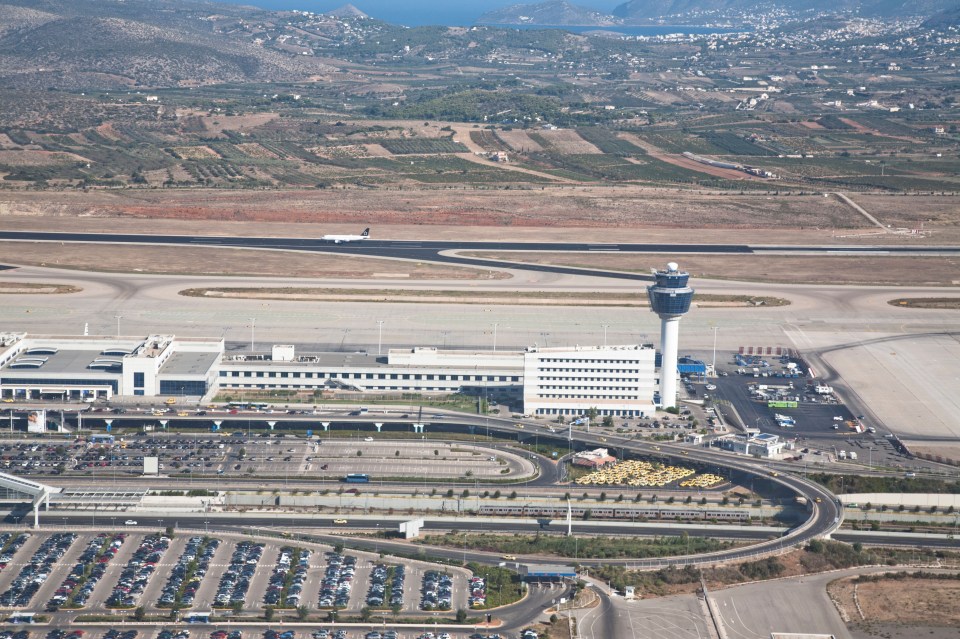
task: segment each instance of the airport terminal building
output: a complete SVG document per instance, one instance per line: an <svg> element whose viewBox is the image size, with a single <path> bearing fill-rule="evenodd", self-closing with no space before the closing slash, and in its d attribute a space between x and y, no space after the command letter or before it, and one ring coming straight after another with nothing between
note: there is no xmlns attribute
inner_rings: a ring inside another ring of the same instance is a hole
<svg viewBox="0 0 960 639"><path fill-rule="evenodd" d="M602 346L492 351L468 350L443 350L432 347L392 349L382 357L363 352L298 354L292 345L278 345L264 353L226 354L223 340L156 335L144 337L52 336L0 332L0 396L6 399L96 400L120 398L193 397L210 402L219 392L242 391L265 393L276 391L312 399L339 393L365 394L443 393L466 392L476 394L504 391L522 395L524 413L546 415L580 415L594 407L600 415L637 416L653 414L656 382L655 351L652 345Z"/></svg>

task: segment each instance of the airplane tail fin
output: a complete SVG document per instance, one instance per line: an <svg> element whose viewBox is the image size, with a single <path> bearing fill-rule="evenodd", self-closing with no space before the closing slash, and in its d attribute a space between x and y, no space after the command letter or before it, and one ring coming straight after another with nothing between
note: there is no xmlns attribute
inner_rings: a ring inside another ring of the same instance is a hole
<svg viewBox="0 0 960 639"><path fill-rule="evenodd" d="M361 233L361 237L369 237L370 233L370 228L368 227Z"/></svg>

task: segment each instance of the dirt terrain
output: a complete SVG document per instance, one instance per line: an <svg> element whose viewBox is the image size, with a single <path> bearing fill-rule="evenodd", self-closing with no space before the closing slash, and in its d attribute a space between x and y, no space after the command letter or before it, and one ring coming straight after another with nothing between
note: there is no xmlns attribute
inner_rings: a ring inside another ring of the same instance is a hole
<svg viewBox="0 0 960 639"><path fill-rule="evenodd" d="M754 241L753 229L772 229L793 232L811 229L865 229L867 224L859 214L837 200L820 196L726 195L661 189L553 186L541 190L469 189L325 189L270 191L167 190L161 189L79 192L0 192L0 227L9 229L8 216L50 215L62 218L123 218L188 220L226 222L247 221L379 226L407 225L495 227L494 237L502 237L502 228L618 228L658 227L662 229L751 229L750 241ZM702 242L705 238L673 233L674 241ZM617 241L642 240L648 233L639 231L628 238L618 234ZM742 234L738 241L749 241Z"/></svg>
<svg viewBox="0 0 960 639"><path fill-rule="evenodd" d="M960 581L908 578L904 579L888 579L856 584L850 578L830 585L829 592L850 617L851 632L856 637L868 638L915 637L923 636L937 639L960 636L957 627L960 623L960 606L955 605L960 594Z"/></svg>

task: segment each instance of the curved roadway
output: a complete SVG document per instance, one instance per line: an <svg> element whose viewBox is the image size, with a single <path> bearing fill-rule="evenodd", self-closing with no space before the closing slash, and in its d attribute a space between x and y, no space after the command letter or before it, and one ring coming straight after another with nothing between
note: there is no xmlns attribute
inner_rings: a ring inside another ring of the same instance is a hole
<svg viewBox="0 0 960 639"><path fill-rule="evenodd" d="M752 558L806 543L813 539L831 534L839 527L842 519L842 505L828 489L807 479L788 474L772 472L761 463L719 454L708 449L680 447L662 443L648 443L608 434L601 436L576 430L573 440L580 445L614 448L650 456L665 456L684 462L694 461L743 473L749 476L779 484L797 496L807 499L811 514L807 521L789 531L783 536L746 547L705 554L647 560L628 560L624 562L636 567L658 568L668 565L684 565L722 562ZM544 440L566 441L566 433L549 433L516 428L515 421L494 417L472 417L457 415L456 421L427 424L428 429L434 431L450 430L456 427L482 428L526 439L535 436ZM362 420L329 419L333 429L340 423L348 423L355 428ZM386 433L393 424L381 418ZM409 428L409 423L398 423L400 428ZM86 419L88 423L97 418L91 417ZM277 422L303 420L285 420L281 418ZM242 422L249 418L243 415ZM583 564L592 563L584 559Z"/></svg>

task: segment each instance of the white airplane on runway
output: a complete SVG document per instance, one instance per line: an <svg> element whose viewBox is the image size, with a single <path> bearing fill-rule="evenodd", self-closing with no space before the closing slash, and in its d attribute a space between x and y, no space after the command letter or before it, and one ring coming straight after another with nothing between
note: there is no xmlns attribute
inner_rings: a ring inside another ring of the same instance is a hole
<svg viewBox="0 0 960 639"><path fill-rule="evenodd" d="M366 228L360 235L325 235L320 238L321 241L330 241L337 244L342 243L356 241L360 241L369 239L370 232L370 228Z"/></svg>

